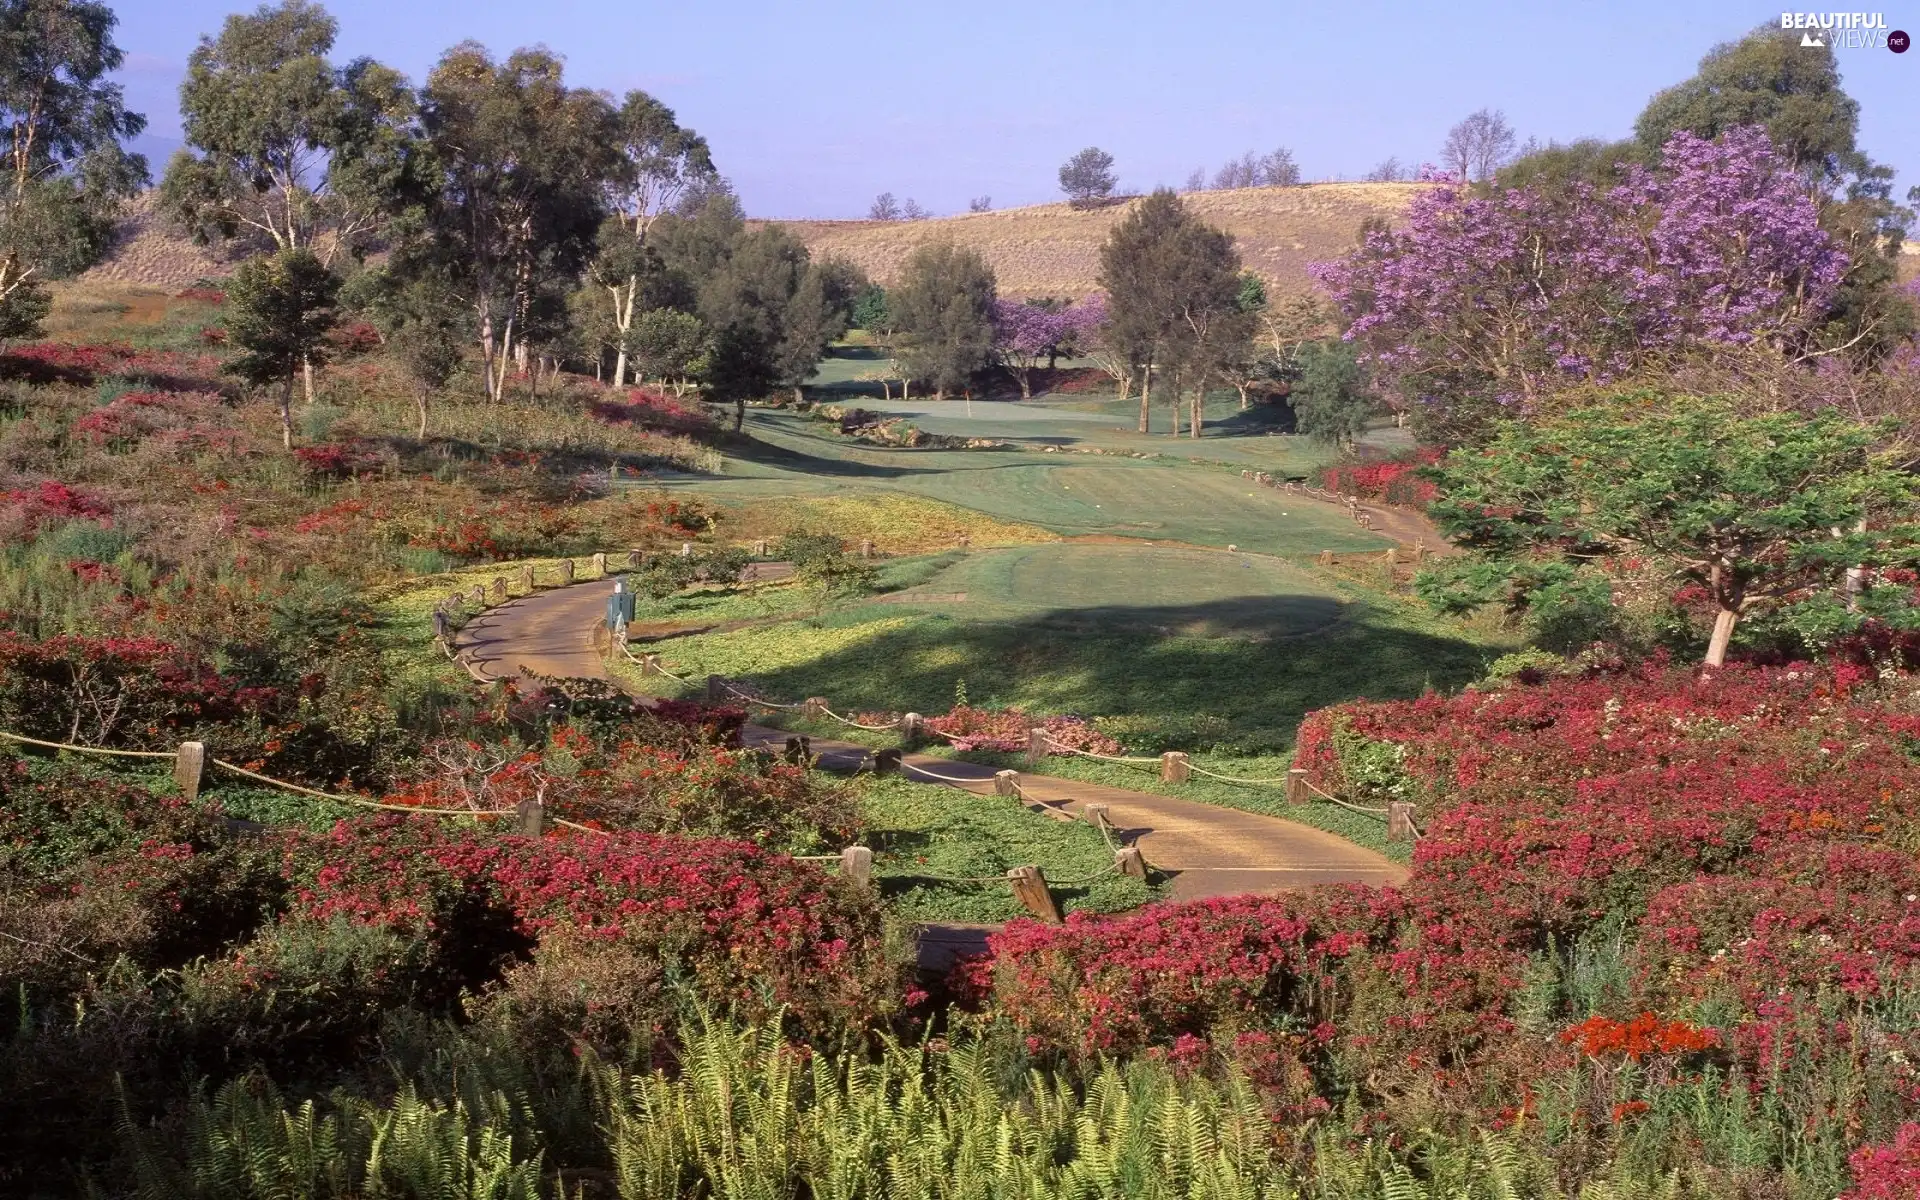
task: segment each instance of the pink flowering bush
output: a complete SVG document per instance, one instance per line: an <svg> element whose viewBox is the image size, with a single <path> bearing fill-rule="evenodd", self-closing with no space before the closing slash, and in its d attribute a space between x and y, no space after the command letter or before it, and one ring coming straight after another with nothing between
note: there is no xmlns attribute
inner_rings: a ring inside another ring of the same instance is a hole
<svg viewBox="0 0 1920 1200"><path fill-rule="evenodd" d="M1029 729L1036 727L1043 728L1054 744L1099 754L1120 755L1124 749L1119 743L1100 733L1088 720L1070 716L1031 717L1017 709L990 710L963 705L927 720L928 727L950 736L946 739L958 750L980 750L1008 753L1025 751L1029 745Z"/></svg>
<svg viewBox="0 0 1920 1200"><path fill-rule="evenodd" d="M1318 481L1320 487L1346 495L1379 501L1394 506L1423 510L1437 493L1434 484L1421 476L1421 469L1442 460L1445 452L1434 449L1425 449L1389 459L1329 465L1320 471Z"/></svg>
<svg viewBox="0 0 1920 1200"><path fill-rule="evenodd" d="M1891 1143L1861 1147L1850 1156L1848 1164L1855 1184L1840 1200L1906 1200L1920 1194L1920 1125L1910 1122L1902 1125Z"/></svg>

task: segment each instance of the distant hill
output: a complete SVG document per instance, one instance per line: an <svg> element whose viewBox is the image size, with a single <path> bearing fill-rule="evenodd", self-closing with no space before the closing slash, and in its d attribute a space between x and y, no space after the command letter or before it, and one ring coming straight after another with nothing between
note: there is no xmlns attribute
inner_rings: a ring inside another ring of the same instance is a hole
<svg viewBox="0 0 1920 1200"><path fill-rule="evenodd" d="M1100 245L1130 205L1123 203L1084 212L1053 204L908 222L783 220L818 257L832 253L854 261L880 282L889 283L911 250L929 237L947 236L979 250L995 268L1002 293L1015 296L1082 295L1095 289ZM1307 263L1335 258L1349 249L1364 218L1378 215L1397 221L1422 184L1326 183L1287 188L1257 188L1189 193L1183 198L1201 217L1233 234L1244 262L1282 293L1305 289ZM165 225L154 210L153 192L135 202L109 258L81 278L179 289L199 278L228 274L235 263L218 249L197 247Z"/></svg>
<svg viewBox="0 0 1920 1200"><path fill-rule="evenodd" d="M1099 249L1112 225L1123 217L1129 204L1077 212L1062 203L907 222L784 220L818 258L831 253L855 262L881 283L889 283L913 248L931 237L946 236L978 250L995 269L1002 294L1078 296L1096 289ZM1191 209L1207 221L1233 234L1244 263L1279 293L1300 292L1308 286L1307 264L1339 257L1354 245L1358 229L1366 217L1379 216L1397 222L1423 185L1408 183L1327 183L1293 187L1255 188L1189 193L1182 196Z"/></svg>

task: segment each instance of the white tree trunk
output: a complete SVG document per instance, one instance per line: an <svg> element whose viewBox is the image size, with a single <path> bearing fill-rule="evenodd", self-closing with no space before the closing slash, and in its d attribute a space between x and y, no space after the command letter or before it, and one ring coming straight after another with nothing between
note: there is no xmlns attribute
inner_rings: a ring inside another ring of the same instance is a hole
<svg viewBox="0 0 1920 1200"><path fill-rule="evenodd" d="M1705 666L1719 667L1724 665L1726 655L1738 618L1738 609L1722 608L1716 614L1709 645L1705 659Z"/></svg>

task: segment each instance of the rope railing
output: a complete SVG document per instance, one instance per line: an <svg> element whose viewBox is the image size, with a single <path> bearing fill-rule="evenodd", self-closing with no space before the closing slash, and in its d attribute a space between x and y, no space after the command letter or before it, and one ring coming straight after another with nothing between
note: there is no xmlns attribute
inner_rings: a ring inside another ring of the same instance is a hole
<svg viewBox="0 0 1920 1200"><path fill-rule="evenodd" d="M42 740L7 732L0 731L0 738L19 743L47 748L110 756L158 759L171 759L176 756L173 752L123 750L103 747L94 747Z"/></svg>
<svg viewBox="0 0 1920 1200"><path fill-rule="evenodd" d="M1247 778L1227 775L1214 772L1190 762L1189 769L1195 773L1226 782L1251 786L1266 786L1286 783L1288 777Z"/></svg>

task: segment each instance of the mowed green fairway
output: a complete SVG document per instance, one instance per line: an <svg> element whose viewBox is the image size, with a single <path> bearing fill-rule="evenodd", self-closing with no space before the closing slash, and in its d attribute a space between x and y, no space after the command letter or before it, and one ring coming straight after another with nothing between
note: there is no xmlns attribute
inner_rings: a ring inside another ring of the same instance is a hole
<svg viewBox="0 0 1920 1200"><path fill-rule="evenodd" d="M1058 543L1017 548L967 557L910 590L889 598L894 604L976 621L1022 621L1058 628L1261 639L1292 636L1326 629L1341 619L1347 607L1328 585L1279 559L1182 548L1108 544Z"/></svg>
<svg viewBox="0 0 1920 1200"><path fill-rule="evenodd" d="M1266 555L1310 555L1324 549L1347 552L1383 549L1388 541L1359 529L1336 508L1251 484L1224 467L1164 463L1121 457L1014 450L905 449L865 445L839 436L806 419L785 413L760 411L750 415L751 442L729 448L724 476L664 475L656 482L722 503L731 498L856 492L864 489L897 490L938 499L1004 519L1029 522L1068 536L1106 536L1224 548L1229 545Z"/></svg>

